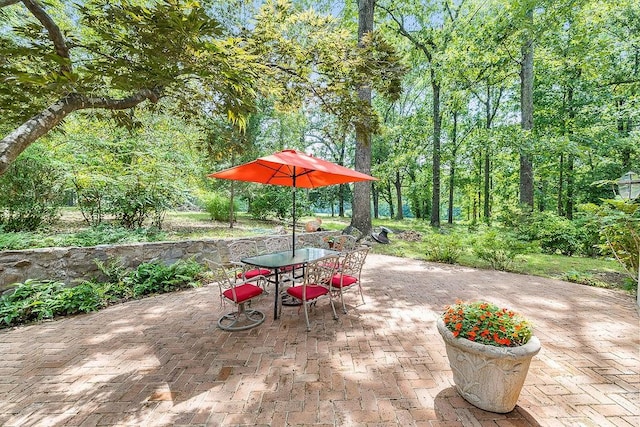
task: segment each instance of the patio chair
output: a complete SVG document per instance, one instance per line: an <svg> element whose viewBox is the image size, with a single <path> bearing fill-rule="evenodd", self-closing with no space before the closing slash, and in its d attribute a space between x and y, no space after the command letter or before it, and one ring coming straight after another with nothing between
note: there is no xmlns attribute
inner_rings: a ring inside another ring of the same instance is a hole
<svg viewBox="0 0 640 427"><path fill-rule="evenodd" d="M287 236L276 236L267 238L263 241L265 248L265 253L273 253L291 250L291 238ZM293 272L299 266L287 266L279 269L279 280L281 283L294 280ZM268 283L274 283L275 279L274 275L267 276Z"/></svg>
<svg viewBox="0 0 640 427"><path fill-rule="evenodd" d="M344 293L356 288L360 293L363 304L365 303L361 284L361 272L370 248L365 245L360 248L347 252L343 259L337 272L332 276L331 283L331 291L340 295L340 300L343 308L343 312L347 314L346 306L344 300Z"/></svg>
<svg viewBox="0 0 640 427"><path fill-rule="evenodd" d="M296 243L296 248L301 248L308 247L329 249L329 245L327 241L322 236L317 233L307 233L298 236Z"/></svg>
<svg viewBox="0 0 640 427"><path fill-rule="evenodd" d="M235 277L231 277L226 268L221 264L205 259L205 263L210 267L213 282L218 284L220 291L221 306L224 306L226 302L234 303L238 309L234 312L224 314L217 322L219 328L228 331L240 331L249 329L257 326L263 323L265 319L265 314L259 310L246 308L246 305L250 305L252 300L264 293L263 288L259 286L259 281L264 280L264 276L257 276L251 281L238 281Z"/></svg>
<svg viewBox="0 0 640 427"><path fill-rule="evenodd" d="M258 248L256 242L251 240L236 240L228 244L229 256L229 261L237 270L236 275L236 279L242 281L252 281L259 277L268 276L272 274L271 270L262 268L257 268L246 265L241 260L248 257L255 256L259 254ZM266 281L262 284L266 285Z"/></svg>
<svg viewBox="0 0 640 427"><path fill-rule="evenodd" d="M265 253L272 253L284 251L291 249L291 238L287 236L274 236L266 238L263 242L265 247Z"/></svg>
<svg viewBox="0 0 640 427"><path fill-rule="evenodd" d="M307 331L311 330L309 319L309 307L316 304L319 299L328 298L333 312L333 318L337 320L337 315L334 304L332 293L330 290L330 282L336 271L335 267L339 260L337 255L334 255L326 257L320 258L307 264L304 270L304 278L302 284L290 287L286 290L286 294L301 301L301 305L304 309ZM280 312L284 305L280 304Z"/></svg>

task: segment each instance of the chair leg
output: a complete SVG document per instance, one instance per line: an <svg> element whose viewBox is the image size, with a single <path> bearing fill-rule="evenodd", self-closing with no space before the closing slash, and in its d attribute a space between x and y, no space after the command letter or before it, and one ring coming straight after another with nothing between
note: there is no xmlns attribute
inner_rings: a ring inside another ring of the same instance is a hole
<svg viewBox="0 0 640 427"><path fill-rule="evenodd" d="M340 298L342 305L343 309L343 313L345 313L346 315L347 311L346 306L344 300L344 294L342 288L340 288Z"/></svg>
<svg viewBox="0 0 640 427"><path fill-rule="evenodd" d="M304 307L304 311L307 328L307 332L311 331L308 313L308 307L309 303L305 301L306 302L303 302Z"/></svg>
<svg viewBox="0 0 640 427"><path fill-rule="evenodd" d="M338 318L335 307L333 300L333 299L330 294L329 296L330 304L333 312L333 316L334 320L337 320Z"/></svg>
<svg viewBox="0 0 640 427"><path fill-rule="evenodd" d="M259 310L247 309L246 308L244 303L239 303L237 311L223 315L218 321L218 327L223 330L232 331L240 331L250 329L263 323L265 319L265 314Z"/></svg>

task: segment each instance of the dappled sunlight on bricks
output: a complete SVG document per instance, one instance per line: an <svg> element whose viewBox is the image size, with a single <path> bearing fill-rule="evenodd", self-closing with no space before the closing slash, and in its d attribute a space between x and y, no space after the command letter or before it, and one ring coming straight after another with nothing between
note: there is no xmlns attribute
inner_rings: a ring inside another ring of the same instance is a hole
<svg viewBox="0 0 640 427"><path fill-rule="evenodd" d="M557 281L371 255L362 274L366 305L350 294L346 301L349 311L334 322L328 303L319 303L310 313L312 332L306 332L302 315L295 307L285 307L279 321L268 317L260 327L237 333L221 332L214 323L228 307L220 307L216 287L206 287L132 302L87 315L0 332L0 424L149 425L293 425L306 424L339 426L362 425L490 425L494 426L617 425L638 425L640 363L638 316L631 299L616 292L567 284ZM458 299L489 299L521 311L534 322L543 350L534 359L517 407L510 414L491 414L474 408L456 394L444 347L434 323L446 305ZM270 313L273 297L257 299L255 307Z"/></svg>

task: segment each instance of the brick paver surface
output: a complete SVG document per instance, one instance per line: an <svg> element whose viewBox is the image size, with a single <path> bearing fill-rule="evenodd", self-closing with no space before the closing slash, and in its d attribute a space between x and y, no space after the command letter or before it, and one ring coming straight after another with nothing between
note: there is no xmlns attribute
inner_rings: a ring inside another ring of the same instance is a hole
<svg viewBox="0 0 640 427"><path fill-rule="evenodd" d="M435 264L370 254L365 269L366 304L355 306L360 297L353 293L346 296L350 312L334 322L326 299L311 312L312 331L307 334L303 315L294 307L284 307L282 319L272 320L272 294L253 305L269 314L264 324L249 331L230 333L217 329L216 320L231 307L220 308L217 287L212 286L130 302L98 312L0 332L0 424L8 426L49 425L122 425L159 426L163 425L360 426L640 426L640 332L638 312L633 298L623 293L533 277ZM443 343L434 324L444 306L458 299L487 299L520 311L534 322L543 348L534 359L516 409L509 414L494 414L474 408L455 392Z"/></svg>

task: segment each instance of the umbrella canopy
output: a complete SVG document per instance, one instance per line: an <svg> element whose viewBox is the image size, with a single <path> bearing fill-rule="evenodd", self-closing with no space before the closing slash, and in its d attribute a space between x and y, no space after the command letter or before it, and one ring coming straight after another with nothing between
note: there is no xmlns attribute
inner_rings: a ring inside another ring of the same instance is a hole
<svg viewBox="0 0 640 427"><path fill-rule="evenodd" d="M210 177L301 188L312 188L358 181L376 180L376 178L322 159L311 156L296 150L286 150L254 160L250 162L208 175Z"/></svg>
<svg viewBox="0 0 640 427"><path fill-rule="evenodd" d="M322 159L311 156L296 150L285 150L218 172L210 174L207 177L260 183L273 185L288 186L293 188L293 249L295 252L295 188L313 188L359 181L378 180L371 176Z"/></svg>

